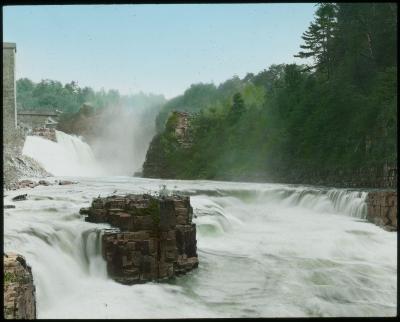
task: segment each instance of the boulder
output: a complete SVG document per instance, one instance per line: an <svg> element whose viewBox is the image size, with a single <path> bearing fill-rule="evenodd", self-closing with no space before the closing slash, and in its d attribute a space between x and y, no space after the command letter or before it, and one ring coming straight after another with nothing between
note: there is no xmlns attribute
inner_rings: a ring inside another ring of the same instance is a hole
<svg viewBox="0 0 400 322"><path fill-rule="evenodd" d="M19 201L26 200L27 198L27 194L21 194L23 195L18 195L12 198L13 201Z"/></svg>
<svg viewBox="0 0 400 322"><path fill-rule="evenodd" d="M76 184L77 182L70 181L68 180L61 180L57 183L60 185L65 185Z"/></svg>

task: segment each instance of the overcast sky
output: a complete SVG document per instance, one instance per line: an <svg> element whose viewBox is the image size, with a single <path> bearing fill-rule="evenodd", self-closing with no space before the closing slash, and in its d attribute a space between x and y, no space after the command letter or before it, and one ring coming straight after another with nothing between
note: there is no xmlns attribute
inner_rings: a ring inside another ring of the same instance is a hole
<svg viewBox="0 0 400 322"><path fill-rule="evenodd" d="M123 94L131 94L139 92L163 94L168 98L181 94L191 83L210 82L219 83L235 75L242 77L248 72L257 73L272 64L302 62L292 56L299 51L302 35L313 18L315 4L309 3L278 4L219 4L127 5L15 6L3 7L3 41L17 43L16 78L27 77L36 82L46 78L64 82L77 81L80 86L89 86L95 89L117 89Z"/></svg>

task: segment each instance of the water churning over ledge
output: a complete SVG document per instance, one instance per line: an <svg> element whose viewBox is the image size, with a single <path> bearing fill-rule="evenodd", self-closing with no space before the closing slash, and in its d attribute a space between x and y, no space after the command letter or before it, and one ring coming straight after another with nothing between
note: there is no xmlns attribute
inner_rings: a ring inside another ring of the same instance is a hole
<svg viewBox="0 0 400 322"><path fill-rule="evenodd" d="M34 159L40 163L45 170L56 176L97 176L104 175L105 171L95 157L89 145L76 136L67 134L56 130L56 135L57 143L37 136L27 136L25 142L22 153Z"/></svg>
<svg viewBox="0 0 400 322"><path fill-rule="evenodd" d="M79 184L67 186L39 186L29 191L29 200L19 202L16 209L5 209L4 243L6 251L14 251L23 254L31 266L37 290L38 318L166 318L213 317L393 316L397 313L397 245L396 234L390 233L362 219L365 213L365 192L336 189L269 184L205 181L162 180L126 177L88 178L78 178ZM198 232L199 269L186 276L166 283L126 286L117 284L106 276L104 261L101 257L100 228L109 226L84 222L78 212L81 207L87 207L93 197L117 194L157 192L163 183L171 191L190 195ZM11 198L22 191L11 191L4 201L11 204Z"/></svg>

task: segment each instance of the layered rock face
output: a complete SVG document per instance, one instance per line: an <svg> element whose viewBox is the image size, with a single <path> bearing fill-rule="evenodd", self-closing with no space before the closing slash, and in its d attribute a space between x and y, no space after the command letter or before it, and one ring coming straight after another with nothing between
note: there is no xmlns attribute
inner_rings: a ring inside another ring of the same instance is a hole
<svg viewBox="0 0 400 322"><path fill-rule="evenodd" d="M4 254L4 319L36 319L36 311L35 288L31 271L31 268L27 265L24 257L20 255L12 253Z"/></svg>
<svg viewBox="0 0 400 322"><path fill-rule="evenodd" d="M108 223L119 230L115 231L105 231L102 238L102 244L103 256L107 263L108 274L115 280L124 284L133 284L170 278L176 275L183 274L198 266L198 262L196 242L196 226L192 221L193 212L189 197L172 196L164 197L156 197L144 194L140 195L114 196L94 199L91 207L87 209L81 209L81 214L87 214L86 221L98 223Z"/></svg>
<svg viewBox="0 0 400 322"><path fill-rule="evenodd" d="M377 191L368 193L367 200L367 220L376 224L382 227L387 230L392 231L397 231L397 191Z"/></svg>

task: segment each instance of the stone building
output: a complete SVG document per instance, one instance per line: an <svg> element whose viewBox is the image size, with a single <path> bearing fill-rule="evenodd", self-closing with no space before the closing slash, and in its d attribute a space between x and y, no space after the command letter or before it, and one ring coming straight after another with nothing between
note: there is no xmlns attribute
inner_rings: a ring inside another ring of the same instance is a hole
<svg viewBox="0 0 400 322"><path fill-rule="evenodd" d="M16 89L15 68L15 64L16 44L14 43L3 42L3 137L5 141L9 138L13 136L16 131L17 125L16 100Z"/></svg>
<svg viewBox="0 0 400 322"><path fill-rule="evenodd" d="M39 127L53 128L57 127L59 115L60 113L52 111L46 110L33 110L35 111L27 110L18 110L17 114L18 118L18 125L22 127L36 128Z"/></svg>

